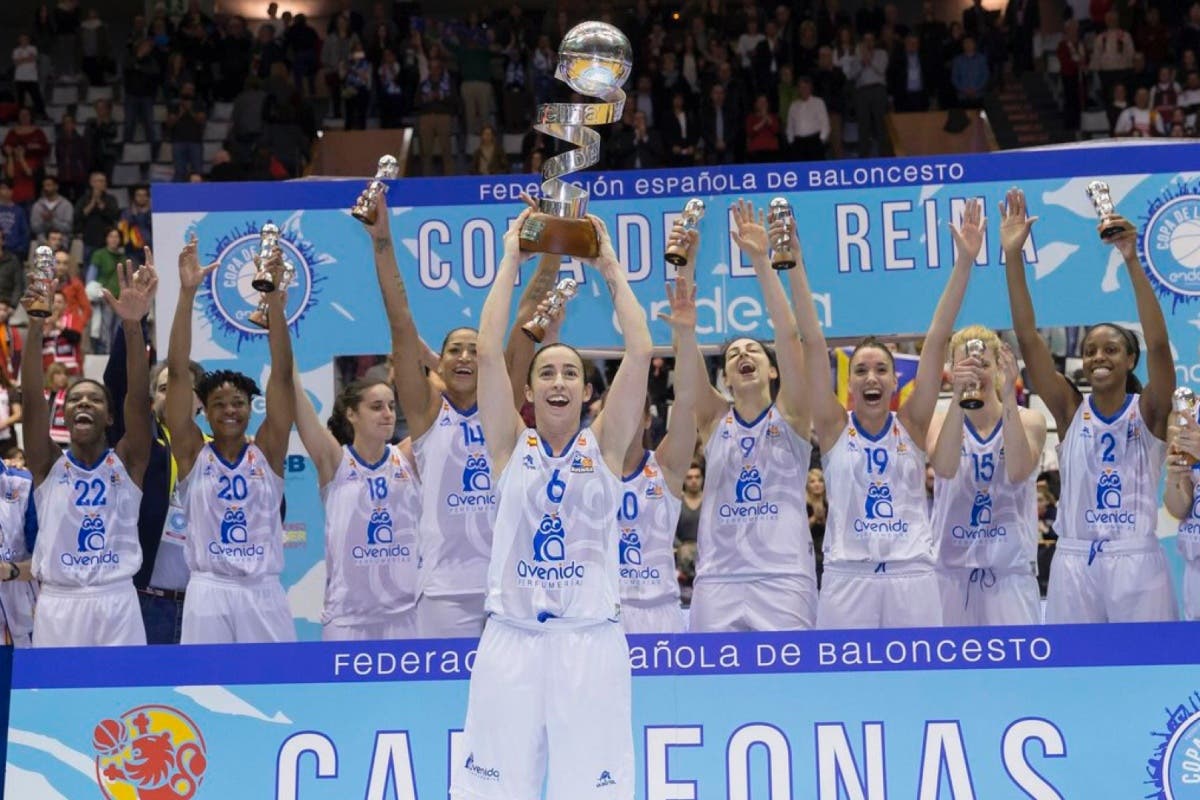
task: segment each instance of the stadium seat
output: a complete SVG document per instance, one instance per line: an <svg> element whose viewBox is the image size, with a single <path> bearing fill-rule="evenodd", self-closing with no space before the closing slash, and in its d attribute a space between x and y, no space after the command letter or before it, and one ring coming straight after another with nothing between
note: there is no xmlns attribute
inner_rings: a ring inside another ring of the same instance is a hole
<svg viewBox="0 0 1200 800"><path fill-rule="evenodd" d="M231 123L227 121L213 120L209 120L205 126L204 139L207 142L223 142L228 137L231 127Z"/></svg>
<svg viewBox="0 0 1200 800"><path fill-rule="evenodd" d="M233 107L233 103L223 102L218 102L213 104L212 111L210 115L210 119L216 121L227 121L231 119Z"/></svg>
<svg viewBox="0 0 1200 800"><path fill-rule="evenodd" d="M1094 138L1100 138L1109 136L1111 131L1107 114L1104 110L1091 110L1082 112L1081 125L1081 131L1086 134Z"/></svg>
<svg viewBox="0 0 1200 800"><path fill-rule="evenodd" d="M130 190L125 187L111 187L107 190L112 194L117 201L119 208L124 209L129 206L129 198Z"/></svg>
<svg viewBox="0 0 1200 800"><path fill-rule="evenodd" d="M87 92L87 103L93 103L101 99L113 100L113 90L111 86L89 86Z"/></svg>
<svg viewBox="0 0 1200 800"><path fill-rule="evenodd" d="M152 157L150 145L146 143L126 142L123 147L122 161L137 164L144 164L151 161Z"/></svg>
<svg viewBox="0 0 1200 800"><path fill-rule="evenodd" d="M503 146L505 154L516 156L520 155L523 142L523 134L505 134L503 137Z"/></svg>
<svg viewBox="0 0 1200 800"><path fill-rule="evenodd" d="M51 94L50 103L54 105L64 106L74 104L79 101L79 92L77 87L73 86L63 86L59 85L54 87Z"/></svg>
<svg viewBox="0 0 1200 800"><path fill-rule="evenodd" d="M143 182L141 166L137 164L119 163L114 166L112 178L112 182L114 186L132 186Z"/></svg>

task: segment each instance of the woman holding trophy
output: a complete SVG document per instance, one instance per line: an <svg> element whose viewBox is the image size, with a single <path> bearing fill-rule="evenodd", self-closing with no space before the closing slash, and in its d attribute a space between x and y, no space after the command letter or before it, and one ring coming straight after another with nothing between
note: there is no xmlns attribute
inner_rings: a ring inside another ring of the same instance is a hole
<svg viewBox="0 0 1200 800"><path fill-rule="evenodd" d="M1054 416L1057 426L1062 487L1058 516L1059 537L1050 576L1046 607L1047 623L1162 621L1176 619L1178 611L1166 560L1156 534L1159 483L1166 454L1166 436L1175 385L1174 364L1162 309L1137 254L1137 233L1133 225L1114 211L1106 186L1097 182L1088 189L1102 217L1098 228L1103 241L1119 249L1133 290L1145 341L1149 384L1143 388L1134 373L1141 352L1136 334L1111 322L1091 326L1082 342L1083 371L1093 391L1086 397L1056 368L1049 349L1037 330L1033 304L1025 278L1022 250L1036 217L1027 217L1023 191L1011 189L1002 208L1001 236L1013 324L1032 385Z"/></svg>
<svg viewBox="0 0 1200 800"><path fill-rule="evenodd" d="M851 356L848 388L853 410L844 408L833 390L826 340L816 313L797 238L791 243L798 264L789 274L798 323L804 345L809 391L814 395L813 422L822 454L825 477L831 488L824 541L824 569L818 613L818 628L856 628L934 626L942 624L942 603L935 571L933 537L926 510L924 446L939 394L947 344L965 293L973 264L982 245L984 224L979 202L968 201L960 225L951 227L956 249L955 264L931 319L911 394L896 413L889 409L898 385L893 357L885 345L871 336L858 344Z"/></svg>
<svg viewBox="0 0 1200 800"><path fill-rule="evenodd" d="M976 325L960 329L950 340L954 396L947 411L934 417L928 433L928 452L936 475L932 519L943 605L943 623L949 626L1038 624L1041 616L1036 564L1038 539L1035 482L1047 430L1043 414L1018 406L1015 387L1019 371L1015 356L991 329Z"/></svg>

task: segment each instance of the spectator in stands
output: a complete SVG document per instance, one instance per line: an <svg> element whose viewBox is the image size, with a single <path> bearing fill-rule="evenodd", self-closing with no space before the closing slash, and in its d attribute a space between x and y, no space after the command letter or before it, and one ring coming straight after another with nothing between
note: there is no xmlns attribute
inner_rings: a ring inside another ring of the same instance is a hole
<svg viewBox="0 0 1200 800"><path fill-rule="evenodd" d="M1179 32L1175 48L1176 54L1181 54L1187 51L1200 52L1200 0L1198 0L1190 5L1188 9L1187 19Z"/></svg>
<svg viewBox="0 0 1200 800"><path fill-rule="evenodd" d="M8 246L8 240L0 230L0 300L9 304L9 313L16 307L25 287L24 250L19 251Z"/></svg>
<svg viewBox="0 0 1200 800"><path fill-rule="evenodd" d="M54 145L56 156L57 177L62 195L73 203L80 195L87 181L89 173L89 164L86 139L78 131L74 114L64 113Z"/></svg>
<svg viewBox="0 0 1200 800"><path fill-rule="evenodd" d="M1135 47L1131 35L1120 27L1119 14L1114 10L1109 10L1104 17L1106 29L1095 37L1092 48L1091 70L1097 72L1103 97L1112 97L1112 87L1118 83L1127 85L1132 78Z"/></svg>
<svg viewBox="0 0 1200 800"><path fill-rule="evenodd" d="M433 176L433 160L435 152L442 158L444 175L455 174L454 159L450 137L455 105L450 78L440 57L430 57L429 62L429 76L421 82L418 94L418 136L423 176Z"/></svg>
<svg viewBox="0 0 1200 800"><path fill-rule="evenodd" d="M695 542L697 538L698 526L703 495L704 483L704 472L701 463L693 461L684 477L681 510L676 530L675 539L680 542Z"/></svg>
<svg viewBox="0 0 1200 800"><path fill-rule="evenodd" d="M404 78L400 64L392 48L386 48L382 54L382 60L377 70L378 104L381 129L401 128L404 111Z"/></svg>
<svg viewBox="0 0 1200 800"><path fill-rule="evenodd" d="M44 172L44 163L50 152L49 143L43 131L33 124L32 111L27 107L21 107L17 114L17 123L8 132L3 141L6 176L12 182L14 201L25 206L33 201L37 184Z"/></svg>
<svg viewBox="0 0 1200 800"><path fill-rule="evenodd" d="M778 115L770 111L767 94L761 94L756 97L754 109L746 121L746 147L747 159L752 162L769 162L779 160L781 127Z"/></svg>
<svg viewBox="0 0 1200 800"><path fill-rule="evenodd" d="M81 346L82 334L85 323L76 310L68 305L64 292L59 290L54 293L50 315L45 322L42 352L43 368L48 369L51 364L60 364L69 376L82 376L83 355Z"/></svg>
<svg viewBox="0 0 1200 800"><path fill-rule="evenodd" d="M235 160L227 149L222 148L214 155L212 163L207 179L213 182L230 182L261 179L266 180L271 180L269 175L263 178L259 178L249 175L245 169Z"/></svg>
<svg viewBox="0 0 1200 800"><path fill-rule="evenodd" d="M1040 593L1044 598L1047 590L1051 566L1058 536L1055 529L1057 510L1057 501L1050 484L1039 476L1036 486L1037 496L1038 530L1039 540L1037 562L1037 568Z"/></svg>
<svg viewBox="0 0 1200 800"><path fill-rule="evenodd" d="M522 132L528 127L532 109L532 97L529 91L526 64L526 56L523 50L511 44L504 51L505 58L502 103L503 129L505 133L515 133Z"/></svg>
<svg viewBox="0 0 1200 800"><path fill-rule="evenodd" d="M992 15L983 7L982 0L972 0L972 5L962 11L962 25L965 36L969 36L978 40L985 35L992 25Z"/></svg>
<svg viewBox="0 0 1200 800"><path fill-rule="evenodd" d="M955 90L959 106L963 108L981 108L989 79L989 70L987 58L977 51L975 38L965 35L962 43L964 51L953 59L951 67L951 82Z"/></svg>
<svg viewBox="0 0 1200 800"><path fill-rule="evenodd" d="M742 160L742 137L744 129L744 116L736 115L732 102L727 98L725 87L717 83L710 88L708 102L703 106L700 118L700 146L702 150L705 163L715 165L735 163Z"/></svg>
<svg viewBox="0 0 1200 800"><path fill-rule="evenodd" d="M119 320L108 303L104 302L100 289L107 289L115 297L119 296L118 267L126 259L120 231L115 226L106 233L105 246L92 252L85 277L85 288L92 305L91 323L88 330L92 352L100 354L107 353L111 341L116 332L116 324Z"/></svg>
<svg viewBox="0 0 1200 800"><path fill-rule="evenodd" d="M628 169L651 169L663 166L665 151L661 135L656 130L652 130L648 127L646 114L640 110L633 113L633 149L624 167Z"/></svg>
<svg viewBox="0 0 1200 800"><path fill-rule="evenodd" d="M254 41L247 28L244 18L240 16L234 16L219 30L214 46L214 63L218 77L214 90L216 100L220 102L231 102L241 90L250 72L251 57Z"/></svg>
<svg viewBox="0 0 1200 800"><path fill-rule="evenodd" d="M819 468L812 468L808 471L806 483L806 507L809 523L809 528L812 535L818 578L822 572L823 560L823 550L822 546L826 523L827 509L827 497L823 471Z"/></svg>
<svg viewBox="0 0 1200 800"><path fill-rule="evenodd" d="M17 39L17 45L12 52L12 60L14 65L13 86L17 104L31 106L39 118L45 117L45 104L39 81L39 57L38 48L33 44L30 35L21 32Z"/></svg>
<svg viewBox="0 0 1200 800"><path fill-rule="evenodd" d="M1004 20L1009 36L1009 49L1012 54L1012 62L1014 74L1019 74L1033 70L1033 38L1035 33L1039 31L1041 25L1039 0L1009 0L1004 13Z"/></svg>
<svg viewBox="0 0 1200 800"><path fill-rule="evenodd" d="M102 171L110 178L114 167L120 156L120 145L118 141L118 126L112 115L112 101L107 99L99 99L94 104L94 116L85 125L85 136L89 158L88 171Z"/></svg>
<svg viewBox="0 0 1200 800"><path fill-rule="evenodd" d="M678 91L671 98L672 108L659 127L664 132L663 136L667 154L668 164L672 166L689 166L695 164L699 132L694 116L686 107L686 96Z"/></svg>
<svg viewBox="0 0 1200 800"><path fill-rule="evenodd" d="M349 28L349 19L339 16L335 21L335 25L324 41L321 60L325 70L324 77L330 100L329 115L335 117L342 116L342 83L347 70L351 54L363 48L362 44Z"/></svg>
<svg viewBox="0 0 1200 800"><path fill-rule="evenodd" d="M828 141L830 157L837 159L843 156L843 121L847 90L846 78L840 67L836 65L832 48L823 45L818 51L817 69L813 76L813 93L825 102L830 124L830 133Z"/></svg>
<svg viewBox="0 0 1200 800"><path fill-rule="evenodd" d="M920 112L928 110L930 102L930 78L926 70L928 63L920 52L920 38L915 34L909 34L904 38L903 51L889 66L889 85L896 112Z"/></svg>
<svg viewBox="0 0 1200 800"><path fill-rule="evenodd" d="M94 250L104 246L107 233L110 229L116 227L120 218L120 211L116 198L107 191L108 187L107 179L103 172L95 171L88 177L89 190L77 201L74 212L74 225L76 234L81 236L84 249L83 259L88 260Z"/></svg>
<svg viewBox="0 0 1200 800"><path fill-rule="evenodd" d="M1134 38L1137 50L1145 55L1147 62L1151 69L1156 70L1163 65L1169 63L1171 54L1171 33L1168 27L1161 21L1161 13L1158 7L1151 6L1146 9L1144 21L1135 27Z"/></svg>
<svg viewBox="0 0 1200 800"><path fill-rule="evenodd" d="M1106 107L1106 112L1109 120L1110 130L1114 130L1118 120L1124 112L1129 106L1127 95L1127 89L1123 83L1117 83L1112 88L1112 94Z"/></svg>
<svg viewBox="0 0 1200 800"><path fill-rule="evenodd" d="M1079 26L1077 20L1069 19L1064 23L1063 37L1059 43L1056 51L1060 66L1060 75L1062 83L1063 109L1063 124L1065 130L1078 134L1081 126L1081 115L1086 93L1086 84L1087 56L1085 48L1079 38Z"/></svg>
<svg viewBox="0 0 1200 800"><path fill-rule="evenodd" d="M58 232L69 237L74 231L74 209L70 201L60 195L58 183L54 177L47 176L42 182L42 194L33 205L30 214L30 226L33 234L41 240L46 240L50 232Z"/></svg>
<svg viewBox="0 0 1200 800"><path fill-rule="evenodd" d="M1141 137L1160 136L1165 134L1162 117L1150 105L1150 92L1144 88L1138 88L1134 94L1134 106L1125 108L1117 119L1113 129L1114 135L1121 136Z"/></svg>
<svg viewBox="0 0 1200 800"><path fill-rule="evenodd" d="M171 142L174 167L174 181L179 182L186 180L188 173L203 171L203 141L207 115L200 101L196 96L196 87L190 83L184 83L177 101L169 107L164 126L164 132Z"/></svg>
<svg viewBox="0 0 1200 800"><path fill-rule="evenodd" d="M133 187L130 206L122 210L118 224L126 256L138 264L142 263L145 248L152 248L151 211L151 199L149 186L143 184Z"/></svg>
<svg viewBox="0 0 1200 800"><path fill-rule="evenodd" d="M135 43L130 58L124 66L124 101L125 113L123 141L129 143L134 141L139 121L151 146L152 155L158 153L159 138L153 117L153 108L161 73L161 68L155 55L153 40L146 38Z"/></svg>
<svg viewBox="0 0 1200 800"><path fill-rule="evenodd" d="M530 67L535 105L547 102L552 92L554 84L554 72L557 56L551 45L549 35L540 35L537 41L537 45L530 59Z"/></svg>
<svg viewBox="0 0 1200 800"><path fill-rule="evenodd" d="M347 65L342 90L342 98L345 105L344 130L365 129L372 85L372 66L361 47L353 52Z"/></svg>
<svg viewBox="0 0 1200 800"><path fill-rule="evenodd" d="M272 66L277 63L285 63L285 54L283 48L276 39L274 26L265 24L258 29L257 36L252 52L252 66L259 78L265 80L270 76Z"/></svg>
<svg viewBox="0 0 1200 800"><path fill-rule="evenodd" d="M28 248L31 235L28 216L25 209L14 202L12 184L8 179L0 178L0 232L4 237L8 249L22 259ZM0 297L5 296L0 291Z"/></svg>
<svg viewBox="0 0 1200 800"><path fill-rule="evenodd" d="M55 44L55 74L61 78L73 79L77 75L78 67L77 59L79 48L78 35L81 19L80 11L77 0L57 0L53 13L54 28L56 33Z"/></svg>
<svg viewBox="0 0 1200 800"><path fill-rule="evenodd" d="M807 76L801 76L797 83L797 96L788 111L786 130L786 139L790 156L797 161L822 160L825 155L825 145L830 135L829 117L823 100L813 95L811 79Z"/></svg>
<svg viewBox="0 0 1200 800"><path fill-rule="evenodd" d="M842 67L848 81L854 85L855 113L858 125L858 153L861 158L878 155L885 137L884 120L888 102L886 86L888 55L884 50L877 48L874 34L866 33L857 47L855 57L846 59Z"/></svg>
<svg viewBox="0 0 1200 800"><path fill-rule="evenodd" d="M301 12L295 16L292 24L287 30L284 37L285 49L291 59L293 77L297 91L303 92L306 86L309 97L316 94L315 81L321 44L318 34L307 22L307 16Z"/></svg>
<svg viewBox="0 0 1200 800"><path fill-rule="evenodd" d="M1150 104L1162 120L1171 120L1178 105L1181 88L1174 78L1174 70L1170 65L1159 66L1157 83L1151 88L1150 99Z"/></svg>
<svg viewBox="0 0 1200 800"><path fill-rule="evenodd" d="M53 72L54 29L52 16L47 3L42 1L35 12L32 30L32 43L38 50L38 77L39 87L43 98L48 95L50 87L50 79Z"/></svg>
<svg viewBox="0 0 1200 800"><path fill-rule="evenodd" d="M479 134L484 124L491 120L496 105L491 79L491 49L488 42L487 33L479 24L477 11L468 15L467 27L462 32L452 31L447 41L449 51L458 64L460 93L463 105L465 129L468 134Z"/></svg>
<svg viewBox="0 0 1200 800"><path fill-rule="evenodd" d="M169 104L175 103L181 94L185 85L194 82L193 72L188 66L183 52L178 50L173 52L168 56L165 69L161 83L163 100Z"/></svg>
<svg viewBox="0 0 1200 800"><path fill-rule="evenodd" d="M472 158L471 174L480 175L493 175L506 174L510 172L508 161L501 144L497 139L495 128L491 124L486 124L481 131L479 144Z"/></svg>
<svg viewBox="0 0 1200 800"><path fill-rule="evenodd" d="M1190 128L1196 128L1196 116L1200 109L1200 72L1192 71L1187 74L1184 88L1180 94L1178 105L1184 111L1186 124Z"/></svg>
<svg viewBox="0 0 1200 800"><path fill-rule="evenodd" d="M338 22L344 20L352 33L361 36L364 28L364 19L361 14L352 8L353 0L339 0L339 9L336 15L330 19L326 33L334 31Z"/></svg>
<svg viewBox="0 0 1200 800"><path fill-rule="evenodd" d="M105 86L105 74L111 67L113 62L107 25L101 19L97 9L90 7L80 27L80 53L82 57L82 70L91 86Z"/></svg>
<svg viewBox="0 0 1200 800"><path fill-rule="evenodd" d="M23 351L23 338L19 329L13 326L10 321L13 310L16 307L7 296L0 296L0 366L5 370L7 375L17 375Z"/></svg>

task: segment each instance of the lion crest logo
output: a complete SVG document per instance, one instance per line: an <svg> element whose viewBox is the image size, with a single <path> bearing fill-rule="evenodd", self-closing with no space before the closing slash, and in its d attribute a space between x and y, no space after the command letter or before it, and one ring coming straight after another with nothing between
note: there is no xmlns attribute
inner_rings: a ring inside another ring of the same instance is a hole
<svg viewBox="0 0 1200 800"><path fill-rule="evenodd" d="M208 767L206 745L202 735L193 721L177 709L161 705L144 705L127 711L118 718L105 719L96 725L93 734L93 746L97 754L95 759L96 779L104 797L110 800L191 800L197 793Z"/></svg>

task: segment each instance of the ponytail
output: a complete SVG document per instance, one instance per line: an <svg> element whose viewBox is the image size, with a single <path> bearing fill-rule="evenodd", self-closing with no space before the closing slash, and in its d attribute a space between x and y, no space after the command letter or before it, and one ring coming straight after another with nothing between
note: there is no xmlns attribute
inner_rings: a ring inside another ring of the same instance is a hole
<svg viewBox="0 0 1200 800"><path fill-rule="evenodd" d="M337 441L342 445L349 445L353 443L355 435L354 429L347 415L349 410L357 408L367 390L377 385L383 385L391 389L391 384L384 381L373 380L356 380L347 385L337 397L331 414L327 421L327 428Z"/></svg>

